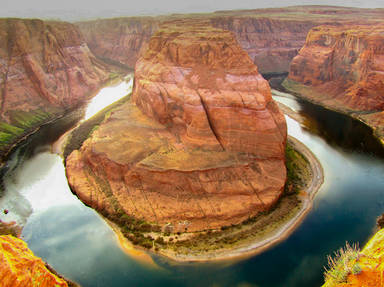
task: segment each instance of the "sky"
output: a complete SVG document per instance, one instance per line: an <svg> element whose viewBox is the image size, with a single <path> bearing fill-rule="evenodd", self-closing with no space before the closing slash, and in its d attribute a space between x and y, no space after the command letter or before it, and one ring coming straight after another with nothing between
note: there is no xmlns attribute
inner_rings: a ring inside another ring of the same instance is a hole
<svg viewBox="0 0 384 287"><path fill-rule="evenodd" d="M219 10L254 9L256 8L279 7L297 5L329 5L355 7L370 8L384 8L384 0L320 0L316 1L312 0L100 0L0 0L1 6L0 17L32 17L56 19L69 20L77 20L94 18L123 16L146 15L156 15L176 13L184 13L211 12Z"/></svg>

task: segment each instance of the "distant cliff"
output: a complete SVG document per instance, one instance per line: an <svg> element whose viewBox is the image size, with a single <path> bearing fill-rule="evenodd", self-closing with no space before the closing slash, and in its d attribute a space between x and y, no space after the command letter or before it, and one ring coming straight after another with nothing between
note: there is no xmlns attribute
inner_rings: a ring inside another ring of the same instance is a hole
<svg viewBox="0 0 384 287"><path fill-rule="evenodd" d="M284 117L272 99L268 82L262 78L253 62L237 43L232 33L209 26L209 22L193 21L177 21L161 27L151 38L146 49L141 54L135 68L135 81L132 100L111 113L110 117L86 140L80 150L76 150L67 158L66 169L68 180L71 187L85 203L104 213L113 214L126 214L174 232L198 231L236 224L263 211L268 210L275 204L282 193L286 178L285 159L286 126Z"/></svg>
<svg viewBox="0 0 384 287"><path fill-rule="evenodd" d="M291 64L288 80L284 83L285 87L327 107L347 113L366 122L374 128L378 136L383 138L384 116L384 24L372 24L370 25L326 25L313 28L308 35L305 46L300 50L299 55L294 58Z"/></svg>
<svg viewBox="0 0 384 287"><path fill-rule="evenodd" d="M93 56L76 26L63 22L46 22L35 19L31 20L25 19L0 19L0 151L6 150L7 146L29 130L53 118L65 110L75 107L89 98L107 78L104 65Z"/></svg>
<svg viewBox="0 0 384 287"><path fill-rule="evenodd" d="M363 9L339 7L317 6L298 6L296 7L232 11L224 11L207 14L196 14L160 16L154 17L132 17L96 20L77 23L93 53L104 60L109 60L133 68L139 56L139 51L142 46L149 41L150 36L156 31L161 23L181 19L192 19L202 21L209 21L212 26L233 32L238 42L258 67L261 73L281 73L288 72L290 62L297 54L300 48L304 45L307 33L313 27L323 24L338 23L354 21L357 16L361 22L370 22L380 20L383 12L379 9Z"/></svg>

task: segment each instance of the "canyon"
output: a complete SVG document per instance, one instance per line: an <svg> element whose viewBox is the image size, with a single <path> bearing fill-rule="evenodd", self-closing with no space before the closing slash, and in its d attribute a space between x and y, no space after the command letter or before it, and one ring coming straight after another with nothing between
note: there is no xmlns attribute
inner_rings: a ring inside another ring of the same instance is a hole
<svg viewBox="0 0 384 287"><path fill-rule="evenodd" d="M383 47L384 39L384 24L364 25L343 25L325 25L314 28L309 32L305 45L291 63L289 75L283 86L289 90L295 92L308 99L332 109L348 114L368 124L379 138L384 142L384 95L384 51Z"/></svg>
<svg viewBox="0 0 384 287"><path fill-rule="evenodd" d="M73 23L20 19L0 19L0 85L0 152L5 156L13 144L38 127L82 105L119 69L135 69L135 83L133 93L128 101L109 114L104 122L95 128L79 150L73 152L66 160L67 176L72 189L83 202L103 214L121 218L147 231L178 233L215 230L238 224L273 208L281 197L286 179L285 148L287 134L284 117L272 99L269 84L260 74L289 74L283 85L286 89L311 101L357 118L373 128L375 135L384 142L383 65L383 9L365 9L318 6L309 6L239 11L221 11L209 14L160 16L154 17L126 17ZM351 275L348 280L358 282L339 286L360 286L360 280L373 280L372 286L378 282L379 271L375 270L360 277ZM366 248L362 261L365 267L376 266L381 259ZM382 237L380 231L372 242ZM381 240L371 250L381 245Z"/></svg>
<svg viewBox="0 0 384 287"><path fill-rule="evenodd" d="M77 27L72 24L63 22L44 21L36 19L0 19L0 102L0 151L2 156L8 152L12 144L35 128L49 121L82 104L93 95L108 78L107 66L95 58L89 49Z"/></svg>
<svg viewBox="0 0 384 287"><path fill-rule="evenodd" d="M360 22L372 24L382 20L382 9L364 9L329 6L296 6L294 7L276 8L230 11L220 11L208 14L174 14L166 16L140 17L123 17L111 19L101 19L76 23L83 35L92 52L101 59L128 67L133 68L139 56L140 48L148 42L151 36L158 28L161 23L182 19L192 19L200 21L208 21L211 26L231 31L240 45L248 54L262 74L276 74L288 72L290 63L305 43L306 37L310 29L321 24L353 23L358 16Z"/></svg>
<svg viewBox="0 0 384 287"><path fill-rule="evenodd" d="M218 228L238 223L272 207L282 193L286 176L284 160L286 137L286 126L283 116L272 99L268 82L264 80L251 60L238 44L231 33L200 22L177 21L162 26L151 38L136 64L134 88L131 100L113 112L84 143L80 150L73 151L66 161L66 171L70 186L85 203L100 211L105 210L109 213L122 212L173 232L198 231Z"/></svg>

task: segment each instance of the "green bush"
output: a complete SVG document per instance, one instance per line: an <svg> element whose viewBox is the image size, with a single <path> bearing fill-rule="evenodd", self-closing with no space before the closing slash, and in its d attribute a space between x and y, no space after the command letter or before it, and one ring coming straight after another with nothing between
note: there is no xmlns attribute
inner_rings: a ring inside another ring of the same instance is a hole
<svg viewBox="0 0 384 287"><path fill-rule="evenodd" d="M348 274L356 272L357 275L361 270L361 269L356 260L358 260L360 251L358 245L349 245L347 242L345 248L341 248L332 256L328 255L327 260L328 258L328 267L326 267L324 275L327 282L341 283L346 282Z"/></svg>

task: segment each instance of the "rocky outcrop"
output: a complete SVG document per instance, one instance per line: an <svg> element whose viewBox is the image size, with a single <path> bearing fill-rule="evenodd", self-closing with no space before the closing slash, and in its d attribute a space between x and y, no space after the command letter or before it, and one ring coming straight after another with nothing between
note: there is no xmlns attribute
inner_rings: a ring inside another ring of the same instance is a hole
<svg viewBox="0 0 384 287"><path fill-rule="evenodd" d="M159 17L128 17L124 18L105 19L76 23L84 36L89 47L94 54L105 61L126 66L133 69L138 58L141 47L148 42L151 36L158 28L158 26L161 21Z"/></svg>
<svg viewBox="0 0 384 287"><path fill-rule="evenodd" d="M284 158L286 138L286 127L284 117L271 97L270 88L248 56L240 47L230 32L211 27L208 23L179 21L164 25L151 39L136 64L134 89L131 102L125 104L112 113L108 119L84 143L80 151L75 151L67 158L66 167L68 180L72 188L84 202L97 209L108 213L121 212L177 232L205 230L238 223L272 207L282 193L286 177Z"/></svg>
<svg viewBox="0 0 384 287"><path fill-rule="evenodd" d="M1 138L0 149L6 144L11 142L26 131L47 121L65 110L73 108L87 100L100 86L107 78L105 67L90 52L77 27L71 24L63 22L45 22L40 20L16 19L0 19L0 130Z"/></svg>
<svg viewBox="0 0 384 287"><path fill-rule="evenodd" d="M63 22L44 22L40 20L12 19L1 19L0 24L0 40L1 82L1 113L5 118L10 110L20 110L27 111L48 106L62 107L66 108L75 106L87 99L92 92L99 88L102 81L106 80L106 74L101 65L90 52L77 28L71 24Z"/></svg>
<svg viewBox="0 0 384 287"><path fill-rule="evenodd" d="M34 286L48 287L53 286L68 286L67 282L50 272L47 268L43 260L35 256L32 251L28 248L26 243L20 239L9 235L2 235L0 238L0 286L8 287L9 286L15 287Z"/></svg>
<svg viewBox="0 0 384 287"><path fill-rule="evenodd" d="M325 282L324 287L362 287L360 286L369 287L383 286L384 254L384 229L381 229L373 236L360 253L354 265L358 266L358 272L351 272L347 277L346 281L341 283L336 283L329 281Z"/></svg>
<svg viewBox="0 0 384 287"><path fill-rule="evenodd" d="M380 9L364 9L322 6L298 6L294 7L233 11L224 11L207 14L176 15L152 17L134 17L97 20L77 23L85 37L87 43L94 54L101 58L133 68L138 58L139 49L149 41L150 37L158 28L161 23L177 19L192 19L204 22L209 21L212 26L233 32L240 45L248 54L258 67L261 73L281 73L288 72L290 62L297 54L300 48L304 45L307 33L313 27L323 24L351 22L358 17L360 22L373 22L382 20L382 13Z"/></svg>
<svg viewBox="0 0 384 287"><path fill-rule="evenodd" d="M285 83L286 87L314 101L334 109L350 114L367 122L376 129L379 135L383 136L384 118L383 114L384 104L384 25L380 24L373 25L354 25L320 26L312 29L307 38L305 46L301 49L299 54L291 63L289 78Z"/></svg>

